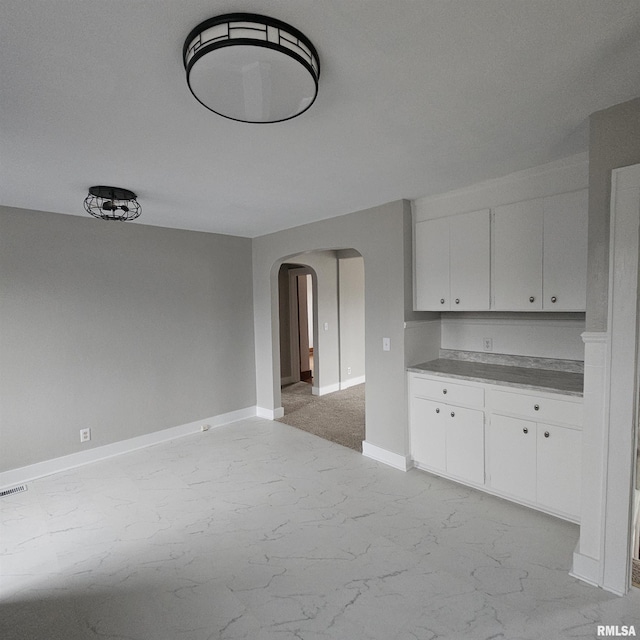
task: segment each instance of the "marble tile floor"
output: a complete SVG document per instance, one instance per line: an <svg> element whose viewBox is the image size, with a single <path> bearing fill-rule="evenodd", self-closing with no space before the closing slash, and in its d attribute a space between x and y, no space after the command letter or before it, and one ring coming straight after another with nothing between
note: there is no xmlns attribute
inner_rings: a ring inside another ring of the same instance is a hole
<svg viewBox="0 0 640 640"><path fill-rule="evenodd" d="M6 640L74 640L78 639L171 640L253 639L258 640L310 640L553 639L597 638L597 624L633 625L640 635L640 590L620 598L570 578L568 571L579 531L576 526L415 470L403 473L285 424L254 418L30 482L28 491L1 499L0 639Z"/></svg>

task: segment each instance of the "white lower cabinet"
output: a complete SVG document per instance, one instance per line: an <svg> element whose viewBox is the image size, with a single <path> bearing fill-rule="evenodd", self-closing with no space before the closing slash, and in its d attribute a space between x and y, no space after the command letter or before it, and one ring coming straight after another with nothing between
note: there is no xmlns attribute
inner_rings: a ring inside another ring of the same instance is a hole
<svg viewBox="0 0 640 640"><path fill-rule="evenodd" d="M484 484L484 392L481 388L450 382L444 379L432 379L412 375L409 382L412 388L410 406L410 425L411 455L416 466L474 484ZM455 398L456 405L439 399ZM479 409L464 406L460 404L470 405Z"/></svg>
<svg viewBox="0 0 640 640"><path fill-rule="evenodd" d="M579 520L581 495L581 453L582 435L580 430L582 403L579 399L543 396L500 391L488 393L488 410L487 483L492 490L511 498L575 521ZM534 420L538 413L545 421Z"/></svg>
<svg viewBox="0 0 640 640"><path fill-rule="evenodd" d="M536 423L518 419L493 414L491 418L488 442L488 456L490 463L490 483L492 488L507 495L533 502L536 497Z"/></svg>
<svg viewBox="0 0 640 640"><path fill-rule="evenodd" d="M409 373L410 419L409 425L411 454L415 466L477 487L501 496L573 521L579 521L581 485L582 398L558 394L540 394L488 384L466 384L443 377Z"/></svg>
<svg viewBox="0 0 640 640"><path fill-rule="evenodd" d="M581 459L582 437L581 431L554 425L539 423L537 427L537 502L550 509L564 513L573 518L578 519L580 514L581 490Z"/></svg>

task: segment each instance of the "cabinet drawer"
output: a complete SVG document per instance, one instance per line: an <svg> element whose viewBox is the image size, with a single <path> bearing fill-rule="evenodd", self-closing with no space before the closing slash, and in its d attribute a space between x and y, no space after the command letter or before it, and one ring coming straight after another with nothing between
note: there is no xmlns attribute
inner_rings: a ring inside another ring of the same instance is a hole
<svg viewBox="0 0 640 640"><path fill-rule="evenodd" d="M478 408L484 408L484 388L472 386L457 383L453 383L446 379L438 380L419 377L415 376L412 380L411 387L411 393L415 396L428 398L452 404L458 404Z"/></svg>
<svg viewBox="0 0 640 640"><path fill-rule="evenodd" d="M552 398L498 391L490 391L490 405L493 412L513 414L538 422L560 423L578 426L582 426L583 418L583 402L574 402Z"/></svg>

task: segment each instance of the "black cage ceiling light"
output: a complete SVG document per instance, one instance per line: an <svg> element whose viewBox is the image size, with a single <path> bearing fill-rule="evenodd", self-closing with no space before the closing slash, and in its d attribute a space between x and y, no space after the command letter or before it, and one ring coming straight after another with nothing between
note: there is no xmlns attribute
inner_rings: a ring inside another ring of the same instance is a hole
<svg viewBox="0 0 640 640"><path fill-rule="evenodd" d="M195 98L207 108L220 115L233 120L252 123L269 123L285 121L303 113L312 105L317 95L320 66L316 49L304 34L284 22L257 14L233 13L209 19L192 30L184 43L183 56L188 85Z"/></svg>
<svg viewBox="0 0 640 640"><path fill-rule="evenodd" d="M84 207L87 212L94 217L106 220L127 221L133 220L139 217L141 213L141 207L136 199L137 197L135 193L127 189L107 186L92 186L84 202Z"/></svg>

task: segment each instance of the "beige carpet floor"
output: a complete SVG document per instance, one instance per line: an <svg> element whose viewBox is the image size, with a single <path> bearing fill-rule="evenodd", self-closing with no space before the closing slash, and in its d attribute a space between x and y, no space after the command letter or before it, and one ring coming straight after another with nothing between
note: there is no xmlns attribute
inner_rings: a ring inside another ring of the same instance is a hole
<svg viewBox="0 0 640 640"><path fill-rule="evenodd" d="M282 403L285 415L279 421L360 452L362 451L362 442L365 438L365 384L358 385L345 390L321 396L312 396L311 385L303 381L282 387Z"/></svg>

